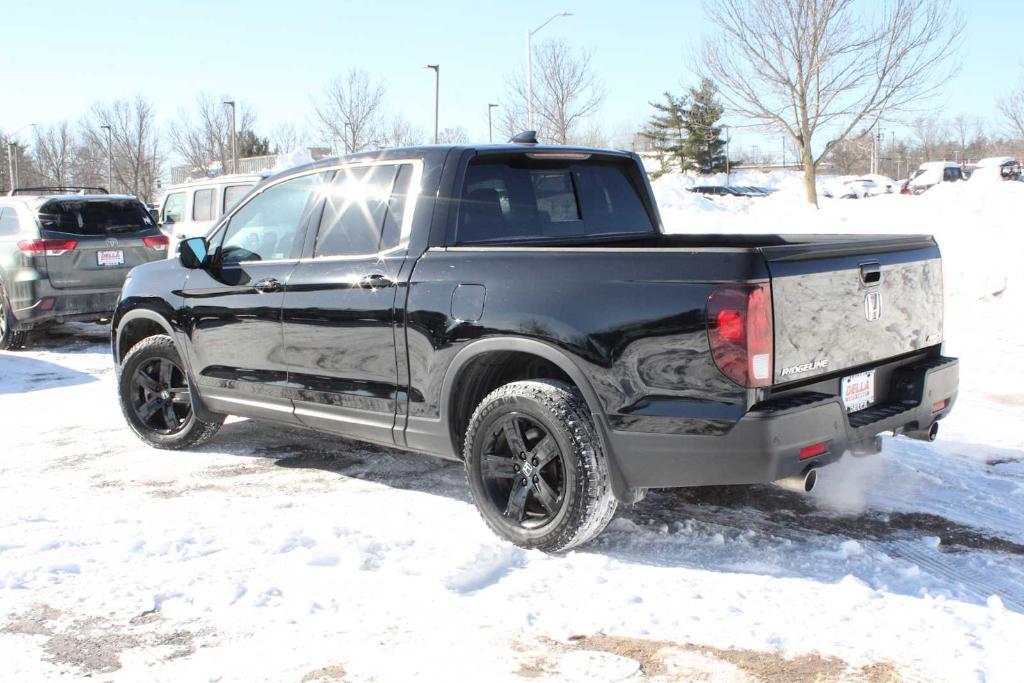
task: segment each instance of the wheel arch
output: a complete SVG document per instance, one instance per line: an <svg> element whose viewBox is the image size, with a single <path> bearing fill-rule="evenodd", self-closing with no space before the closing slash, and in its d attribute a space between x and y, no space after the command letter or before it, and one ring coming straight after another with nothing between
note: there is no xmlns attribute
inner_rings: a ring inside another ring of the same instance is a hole
<svg viewBox="0 0 1024 683"><path fill-rule="evenodd" d="M626 487L608 436L608 427L601 402L589 379L576 362L562 350L550 344L538 340L515 337L491 337L472 342L456 353L445 374L442 384L440 402L441 424L446 431L453 453L461 460L461 435L456 433L458 412L456 405L459 398L458 392L467 371L482 357L497 353L508 353L525 354L545 360L563 373L579 391L587 405L608 461L613 490L617 498L624 502L632 502L639 498Z"/></svg>
<svg viewBox="0 0 1024 683"><path fill-rule="evenodd" d="M119 366L127 354L134 345L146 338L155 334L164 334L176 340L171 324L162 315L147 309L135 309L125 313L118 321L113 334L112 349L115 365Z"/></svg>

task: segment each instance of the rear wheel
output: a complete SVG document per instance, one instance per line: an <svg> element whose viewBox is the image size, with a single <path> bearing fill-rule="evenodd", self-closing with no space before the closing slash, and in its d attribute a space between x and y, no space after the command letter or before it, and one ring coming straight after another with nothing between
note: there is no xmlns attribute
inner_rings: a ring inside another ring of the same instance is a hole
<svg viewBox="0 0 1024 683"><path fill-rule="evenodd" d="M183 364L171 338L163 334L144 339L132 348L123 361L119 381L119 395L123 414L132 430L145 442L154 447L168 449L182 449L201 444L215 436L223 421L207 422L198 418L193 409L191 391Z"/></svg>
<svg viewBox="0 0 1024 683"><path fill-rule="evenodd" d="M561 382L539 380L510 383L489 394L476 409L467 431L464 456L468 480L473 499L485 522L500 536L522 547L561 551L589 541L604 529L614 513L617 503L610 486L607 462L584 401L572 387Z"/></svg>
<svg viewBox="0 0 1024 683"><path fill-rule="evenodd" d="M0 283L0 350L15 350L23 348L26 344L28 332L15 329L16 323L5 290L2 283Z"/></svg>

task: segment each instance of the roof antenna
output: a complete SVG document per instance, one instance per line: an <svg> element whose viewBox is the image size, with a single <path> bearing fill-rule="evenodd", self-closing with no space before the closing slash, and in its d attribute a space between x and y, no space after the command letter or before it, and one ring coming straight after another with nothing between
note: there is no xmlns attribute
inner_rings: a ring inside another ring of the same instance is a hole
<svg viewBox="0 0 1024 683"><path fill-rule="evenodd" d="M515 135L508 141L513 144L530 144L535 145L539 144L537 139L535 130L526 130Z"/></svg>

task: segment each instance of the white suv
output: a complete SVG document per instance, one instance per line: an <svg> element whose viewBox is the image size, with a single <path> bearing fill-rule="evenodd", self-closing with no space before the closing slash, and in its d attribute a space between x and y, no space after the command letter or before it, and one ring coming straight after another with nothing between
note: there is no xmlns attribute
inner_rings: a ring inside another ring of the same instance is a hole
<svg viewBox="0 0 1024 683"><path fill-rule="evenodd" d="M160 227L169 237L180 240L196 236L203 236L210 227L255 185L263 179L264 175L225 175L172 186L167 188L160 204L159 219Z"/></svg>

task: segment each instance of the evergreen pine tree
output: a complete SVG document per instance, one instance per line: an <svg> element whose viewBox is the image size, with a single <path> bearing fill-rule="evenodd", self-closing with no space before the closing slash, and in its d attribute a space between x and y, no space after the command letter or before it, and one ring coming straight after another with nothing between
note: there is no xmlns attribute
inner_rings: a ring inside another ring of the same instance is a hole
<svg viewBox="0 0 1024 683"><path fill-rule="evenodd" d="M685 136L686 98L675 96L666 90L663 102L651 102L650 105L657 111L651 117L641 135L650 141L659 158L661 171L658 175L672 170L672 164L677 165L678 170L683 170L686 166L684 151Z"/></svg>
<svg viewBox="0 0 1024 683"><path fill-rule="evenodd" d="M265 156L271 154L270 144L268 138L261 138L249 129L244 129L238 132L237 142L238 154L239 158L244 158L261 156Z"/></svg>
<svg viewBox="0 0 1024 683"><path fill-rule="evenodd" d="M685 137L683 148L683 153L688 162L688 167L702 173L714 173L726 170L725 141L722 137L722 128L718 123L724 112L724 108L716 98L717 88L711 80L704 78L698 88L691 88L689 97L691 104L685 115L684 121Z"/></svg>

